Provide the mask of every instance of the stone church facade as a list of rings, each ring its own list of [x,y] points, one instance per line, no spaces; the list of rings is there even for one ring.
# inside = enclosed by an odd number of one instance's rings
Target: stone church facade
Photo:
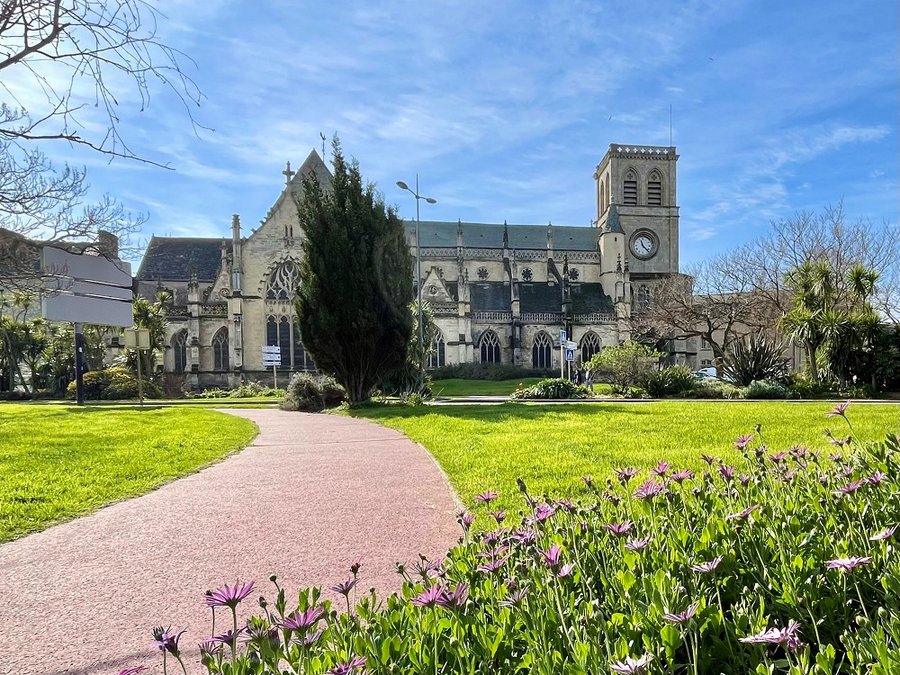
[[[423,299],[431,304],[439,332],[428,367],[465,362],[495,362],[540,369],[560,369],[559,335],[562,328],[577,345],[576,360],[583,361],[604,347],[629,338],[627,318],[650,302],[655,282],[679,271],[679,215],[677,203],[675,147],[611,145],[594,172],[596,214],[591,227],[420,221],[420,242],[416,242],[414,221],[405,222],[412,255],[420,245]],[[232,219],[230,238],[152,238],[137,274],[138,293],[151,298],[161,289],[170,292],[169,331],[163,362],[165,372],[183,376],[185,387],[235,386],[247,380],[272,381],[272,370],[263,366],[262,346],[278,345],[281,357],[279,377],[316,367],[302,346],[291,299],[298,284],[302,242],[295,201],[302,198],[302,176],[313,171],[323,185],[330,182],[330,172],[314,149],[296,173],[286,166],[284,188],[258,227],[246,233],[237,214]]]

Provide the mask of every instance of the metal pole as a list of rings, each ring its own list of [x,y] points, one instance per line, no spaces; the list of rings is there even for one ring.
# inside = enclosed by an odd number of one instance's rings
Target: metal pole
[[[418,322],[419,350],[419,394],[424,384],[424,349],[423,326],[421,282],[421,253],[420,230],[420,200],[418,174],[416,174],[416,189],[415,193],[416,207],[416,259]]]
[[[82,326],[81,322],[75,322],[74,326],[76,385],[76,404],[80,406],[84,404],[83,369],[83,343]]]
[[[136,346],[137,366],[138,381],[139,395],[139,403],[142,408],[143,406],[144,398],[143,393],[142,376],[141,359],[142,361],[141,349]],[[135,339],[137,342],[137,334]]]
[[[273,388],[277,389],[277,366],[273,364]]]

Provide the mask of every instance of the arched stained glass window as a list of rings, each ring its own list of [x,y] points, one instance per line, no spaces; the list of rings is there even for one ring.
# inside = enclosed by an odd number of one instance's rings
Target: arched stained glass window
[[[268,315],[266,321],[266,345],[271,346],[279,346],[281,361],[281,367],[287,369],[308,371],[315,370],[315,365],[311,357],[304,348],[299,327],[295,319],[285,314],[279,315]]]
[[[479,341],[480,359],[482,363],[501,363],[501,351],[499,338],[493,330],[487,330],[482,335]]]
[[[174,364],[174,372],[179,373],[185,373],[187,362],[187,330],[181,330],[172,337],[171,344],[173,352]]]
[[[582,363],[587,363],[594,355],[600,351],[602,347],[600,337],[591,330],[582,337],[580,346],[581,350],[581,357]]]
[[[214,371],[227,371],[229,367],[229,356],[228,333],[228,329],[223,326],[214,336],[212,342],[212,346],[214,366]]]
[[[266,300],[292,300],[295,292],[299,286],[300,280],[299,266],[294,260],[285,260],[277,265],[269,277],[266,288]]]
[[[552,355],[553,347],[551,338],[546,332],[542,331],[535,335],[532,351],[532,367],[536,369],[550,369],[552,366]]]
[[[446,362],[445,359],[445,340],[440,330],[436,329],[436,332],[432,340],[431,346],[431,350],[427,358],[426,367],[430,371],[444,366]]]

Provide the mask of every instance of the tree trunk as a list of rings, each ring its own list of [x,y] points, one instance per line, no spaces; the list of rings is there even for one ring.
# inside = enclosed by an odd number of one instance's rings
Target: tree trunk
[[[809,362],[811,375],[813,382],[818,384],[819,380],[819,377],[816,359],[816,349],[813,345],[808,343],[807,346],[807,354]]]

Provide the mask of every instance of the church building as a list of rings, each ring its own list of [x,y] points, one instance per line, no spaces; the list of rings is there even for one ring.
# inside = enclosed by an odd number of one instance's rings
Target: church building
[[[438,331],[428,368],[463,362],[502,363],[543,370],[560,368],[560,330],[578,345],[576,360],[585,361],[602,348],[628,339],[628,316],[649,304],[655,281],[679,272],[679,216],[676,195],[676,153],[674,147],[611,145],[594,172],[596,215],[591,227],[572,226],[420,221],[420,241],[416,241],[415,221],[405,221],[411,254],[420,254],[422,296],[431,305]],[[297,328],[292,297],[298,285],[302,242],[296,203],[303,196],[302,176],[313,172],[324,186],[332,177],[319,154],[314,149],[296,173],[286,166],[284,188],[258,227],[246,233],[237,214],[232,217],[230,238],[152,237],[137,275],[138,293],[152,299],[160,289],[170,292],[169,331],[163,362],[165,372],[184,376],[185,388],[227,387],[251,380],[271,382],[272,370],[263,366],[263,346],[279,346],[281,357],[280,373],[315,369]]]

